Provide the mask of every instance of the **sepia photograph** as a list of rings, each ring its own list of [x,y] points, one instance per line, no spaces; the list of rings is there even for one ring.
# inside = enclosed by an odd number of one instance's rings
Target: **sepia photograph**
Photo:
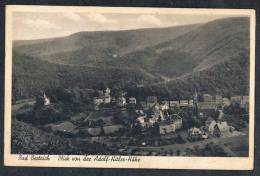
[[[5,108],[5,161],[6,165],[29,166],[102,167],[153,168],[228,169],[253,169],[254,107],[254,48],[255,18],[253,10],[209,9],[171,9],[149,8],[132,8],[37,6],[8,6],[6,11],[6,47]],[[80,156],[77,164],[71,156]],[[158,165],[158,161],[166,164]]]

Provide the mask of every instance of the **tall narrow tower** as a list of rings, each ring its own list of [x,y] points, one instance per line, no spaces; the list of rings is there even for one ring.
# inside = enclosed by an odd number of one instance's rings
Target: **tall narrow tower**
[[[192,75],[192,80],[194,88],[193,101],[194,107],[193,112],[194,110],[194,115],[198,118],[199,117],[198,112],[198,95],[197,90],[195,85],[194,72]]]
[[[194,90],[193,100],[194,108],[194,113],[197,118],[198,116],[198,96],[196,88]]]

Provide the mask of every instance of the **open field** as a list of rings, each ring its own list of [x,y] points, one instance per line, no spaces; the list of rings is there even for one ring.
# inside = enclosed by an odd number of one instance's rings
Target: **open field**
[[[12,113],[19,113],[19,112],[27,109],[31,107],[35,104],[36,101],[35,98],[27,98],[29,99],[24,99],[17,101],[16,102],[13,106],[12,104]]]

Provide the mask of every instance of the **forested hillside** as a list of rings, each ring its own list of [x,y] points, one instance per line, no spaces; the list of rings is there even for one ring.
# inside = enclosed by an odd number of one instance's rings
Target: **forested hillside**
[[[13,99],[15,100],[30,97],[41,90],[48,89],[54,87],[73,88],[77,87],[88,88],[92,88],[100,83],[104,83],[109,86],[119,86],[124,87],[130,84],[143,84],[148,87],[155,86],[158,91],[163,87],[167,87],[169,91],[179,96],[188,95],[196,86],[200,91],[209,93],[218,91],[227,94],[248,94],[249,70],[249,18],[228,18],[217,20],[203,24],[173,27],[158,29],[146,29],[122,31],[98,32],[81,32],[66,37],[50,39],[30,41],[14,41],[13,56]]]
[[[84,145],[78,141],[74,140],[74,139],[62,137],[42,130],[30,124],[19,121],[15,119],[12,119],[12,134],[11,138],[12,142],[12,147],[11,152],[17,154],[17,153],[34,154],[71,154],[69,153],[78,154],[91,154],[99,152],[104,152],[107,148],[100,144],[91,144],[87,142],[84,142]]]
[[[154,79],[154,77],[146,74],[143,70],[131,68],[124,68],[124,69],[113,67],[100,67],[80,66],[76,66],[57,64],[49,63],[49,62],[27,56],[14,52],[13,57],[13,77],[13,100],[16,100],[29,97],[35,96],[39,91],[48,89],[61,87],[64,88],[73,88],[77,87],[82,88],[92,88],[96,86],[101,82],[108,85],[123,85],[130,82],[148,82],[152,79]]]

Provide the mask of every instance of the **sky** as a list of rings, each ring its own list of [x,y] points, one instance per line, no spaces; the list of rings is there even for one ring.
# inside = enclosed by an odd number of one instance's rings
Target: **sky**
[[[217,19],[230,17],[231,16],[218,15],[192,14],[119,14],[111,13],[107,14],[97,13],[89,13],[83,12],[79,13],[63,12],[15,12],[13,15],[13,40],[27,40],[67,36],[77,32],[84,31],[98,31],[125,30],[145,28],[159,28],[172,26],[176,26],[208,22]]]

